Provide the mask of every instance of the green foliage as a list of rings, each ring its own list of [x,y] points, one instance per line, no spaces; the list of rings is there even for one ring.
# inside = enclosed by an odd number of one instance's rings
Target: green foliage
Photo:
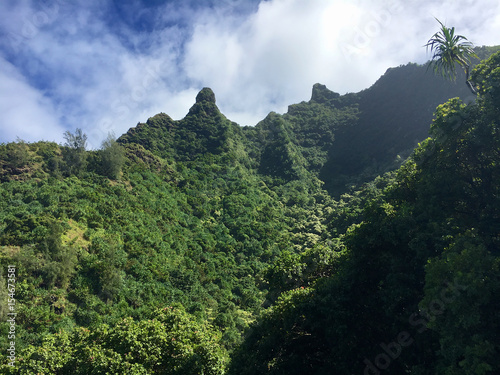
[[[299,353],[306,353],[312,345],[318,345],[320,338],[316,335],[311,335],[311,331],[304,324],[314,324],[314,318],[307,310],[307,304],[313,290],[302,287],[285,293],[280,297],[273,307],[265,311],[264,315],[259,319],[259,323],[254,325],[250,335],[245,342],[239,349],[229,369],[229,373],[245,375],[251,374],[280,373],[299,374],[304,372],[313,373],[316,363],[316,359],[313,354],[297,355]]]
[[[195,160],[198,156],[208,153],[216,155],[229,150],[231,145],[230,138],[237,140],[238,136],[239,130],[236,124],[232,123],[221,114],[215,103],[215,96],[210,88],[204,88],[198,95],[195,103],[185,118],[180,121],[175,133],[174,138],[176,153],[179,160],[186,161]]]
[[[458,236],[440,256],[431,260],[426,267],[426,279],[425,296],[421,303],[424,308],[434,313],[427,326],[440,334],[440,357],[437,367],[440,374],[493,374],[500,365],[498,358],[500,347],[498,340],[499,329],[498,320],[499,303],[493,296],[500,292],[499,274],[500,258],[486,249],[484,239],[472,230]]]
[[[69,334],[63,331],[45,337],[40,347],[30,346],[19,354],[19,363],[14,370],[3,364],[0,369],[4,373],[30,374],[35,373],[66,374],[194,374],[207,374],[212,375],[223,374],[227,360],[227,353],[220,344],[220,336],[210,326],[196,322],[195,318],[179,307],[167,307],[152,312],[147,320],[135,321],[130,318],[126,318],[111,327],[105,324],[98,326],[91,331],[83,328],[77,329]]]
[[[0,145],[0,181],[21,180],[27,180],[33,178],[45,178],[48,171],[46,160],[46,156],[52,153],[57,145],[49,142],[39,142],[30,144],[18,139],[18,142],[9,143],[4,145]]]
[[[2,158],[9,161],[7,165],[13,168],[20,168],[25,167],[29,160],[29,147],[23,140],[19,140],[15,143],[11,143],[7,144]]]
[[[266,127],[268,143],[263,150],[261,158],[260,173],[270,175],[281,179],[287,181],[298,179],[305,176],[305,165],[306,161],[302,155],[299,147],[290,140],[290,130],[286,128],[288,124],[279,116],[271,113],[261,124]]]
[[[455,35],[455,27],[448,28],[440,21],[436,19],[441,26],[441,30],[437,33],[433,35],[426,45],[434,54],[428,66],[434,65],[435,72],[440,73],[443,77],[447,77],[454,80],[456,77],[456,70],[455,65],[457,64],[463,68],[466,72],[466,79],[468,82],[469,76],[469,72],[472,58],[477,58],[472,45],[463,35]]]
[[[498,359],[500,348],[498,325],[498,303],[494,296],[499,293],[499,191],[500,177],[498,167],[500,143],[497,130],[500,120],[497,110],[485,90],[476,103],[467,105],[454,98],[438,108],[431,129],[432,138],[422,143],[382,193],[370,193],[370,199],[364,203],[361,223],[348,227],[341,243],[345,248],[345,255],[341,257],[332,276],[319,279],[305,289],[286,291],[252,326],[247,338],[233,358],[229,373],[240,374],[314,374],[335,373],[440,374],[496,374],[500,365]],[[300,285],[306,267],[303,257],[292,253],[284,253],[268,272],[271,281],[284,289]],[[477,69],[495,72],[496,67],[479,63]],[[491,74],[484,82],[485,87],[494,86],[495,75]],[[343,216],[336,214],[331,217],[343,220]]]
[[[499,110],[500,94],[500,54],[497,52],[481,63],[472,71],[471,80],[476,83],[478,93],[489,102]]]
[[[171,157],[174,152],[174,146],[173,135],[175,124],[173,120],[167,115],[163,113],[160,113],[148,119],[145,124],[140,123],[135,127],[131,128],[127,133],[118,138],[117,142],[123,145],[127,145],[129,147],[132,145],[139,145],[159,156],[164,158]]]
[[[64,170],[67,175],[79,175],[85,171],[87,166],[87,155],[85,151],[86,149],[87,136],[78,127],[74,134],[68,131],[63,134],[66,141],[64,145],[63,152]]]
[[[49,222],[46,233],[40,243],[38,250],[40,254],[45,261],[45,263],[41,269],[42,276],[45,284],[50,288],[55,286],[67,288],[70,280],[74,273],[77,260],[76,248],[69,246],[63,246],[61,237],[63,233],[63,229],[59,223]]]
[[[331,277],[337,272],[337,268],[343,254],[343,244],[341,239],[334,239],[329,242],[329,246],[318,244],[300,253],[285,251],[273,262],[266,271],[265,276],[269,289],[268,300],[273,301],[282,293],[294,289],[308,287],[312,285],[319,279]]]
[[[118,143],[117,143],[113,134],[109,134],[107,138],[103,142],[99,153],[101,166],[100,167],[100,172],[111,179],[119,179],[122,171],[123,166],[125,162],[125,153],[123,147]]]
[[[339,95],[315,84],[311,100],[291,106],[285,115],[271,114],[254,128],[240,128],[219,113],[212,90],[203,88],[185,119],[178,121],[159,113],[115,140],[109,136],[100,151],[85,151],[85,135],[66,133],[66,146],[45,142],[0,145],[1,172],[0,197],[0,273],[11,263],[19,270],[16,286],[16,343],[19,361],[15,370],[6,366],[5,352],[0,353],[1,373],[122,373],[223,374],[231,354],[230,373],[323,374],[332,372],[363,373],[367,361],[375,361],[383,343],[392,343],[402,331],[411,334],[411,350],[405,348],[386,370],[387,374],[464,373],[493,374],[498,366],[497,318],[498,226],[499,171],[498,105],[495,94],[498,55],[477,66],[473,76],[480,95],[475,103],[467,105],[455,98],[437,108],[429,139],[423,141],[406,163],[405,157],[432,117],[428,112],[454,90],[425,77],[423,67],[411,65],[390,70],[370,89],[358,94]],[[440,285],[456,280],[467,287],[433,322],[419,314],[440,295]],[[0,321],[0,346],[5,347],[9,325]],[[0,298],[5,295],[5,285],[0,283]],[[399,166],[398,172],[384,173]],[[405,88],[395,84],[403,79]]]

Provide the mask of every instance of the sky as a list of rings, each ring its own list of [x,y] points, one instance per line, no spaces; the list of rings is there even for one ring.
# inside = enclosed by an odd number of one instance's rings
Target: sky
[[[203,87],[210,87],[215,93],[218,107],[229,119],[241,125],[255,125],[270,112],[285,113],[289,104],[310,100],[312,85],[321,83],[337,93],[357,92],[369,87],[389,68],[412,62],[425,63],[431,56],[423,46],[439,28],[436,17],[477,46],[500,44],[500,1],[493,0],[166,0],[0,0],[0,143],[21,139],[28,142],[47,141],[64,142],[64,132],[80,128],[87,134],[89,148],[97,149],[109,133],[117,136],[162,111],[177,120],[183,118],[194,103],[196,95]]]

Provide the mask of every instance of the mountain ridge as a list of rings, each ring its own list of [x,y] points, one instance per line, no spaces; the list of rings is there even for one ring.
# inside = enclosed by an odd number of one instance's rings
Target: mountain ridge
[[[209,88],[204,88],[197,94],[195,102],[183,119],[174,121],[168,115],[158,114],[124,134],[117,141],[123,144],[137,142],[159,156],[179,161],[194,160],[205,153],[216,154],[227,152],[229,143],[238,145],[254,158],[258,171],[276,176],[280,173],[289,177],[297,174],[291,170],[308,169],[325,184],[326,190],[338,197],[352,185],[365,182],[387,171],[398,167],[416,145],[427,137],[434,110],[439,104],[452,97],[460,97],[465,100],[470,97],[467,87],[457,82],[450,82],[427,71],[424,66],[411,63],[394,68],[390,68],[370,87],[357,93],[339,94],[318,83],[313,85],[310,100],[290,105],[286,113],[281,115],[272,112],[253,127],[242,127],[226,118],[217,107],[215,93]],[[276,143],[278,138],[289,145],[283,149]]]

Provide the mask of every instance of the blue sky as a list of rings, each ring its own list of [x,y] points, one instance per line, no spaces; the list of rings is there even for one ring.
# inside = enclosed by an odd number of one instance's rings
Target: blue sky
[[[0,142],[15,141],[17,137],[30,142],[40,140],[62,142],[64,131],[82,128],[89,138],[90,147],[97,148],[110,131],[118,136],[157,113],[165,112],[175,119],[183,118],[194,102],[197,92],[206,85],[214,90],[219,108],[230,119],[242,125],[254,125],[271,111],[286,112],[287,105],[310,99],[312,84],[319,82],[340,93],[356,92],[368,87],[390,67],[413,62],[424,63],[430,57],[423,46],[438,29],[435,16],[477,45],[500,45],[500,2],[496,0],[350,0],[185,0],[171,1],[151,0],[1,0],[0,6]]]

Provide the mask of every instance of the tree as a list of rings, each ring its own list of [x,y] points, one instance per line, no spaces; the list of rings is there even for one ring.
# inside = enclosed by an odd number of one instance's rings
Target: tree
[[[64,138],[66,142],[64,146],[77,150],[81,152],[85,151],[87,143],[87,136],[80,128],[76,128],[75,135],[68,131],[67,130],[64,134]]]
[[[470,80],[470,72],[471,58],[478,58],[473,49],[473,44],[466,39],[463,35],[455,35],[455,27],[448,28],[436,18],[441,26],[441,30],[433,35],[426,44],[425,47],[434,53],[429,63],[428,68],[432,65],[434,66],[434,71],[452,80],[456,80],[456,66],[457,64],[464,69],[466,76],[466,83],[474,95],[476,92]]]
[[[85,152],[87,143],[87,136],[80,128],[76,128],[75,135],[68,131],[64,132],[64,138],[66,141],[64,145],[66,148],[63,152],[63,157],[64,159],[66,172],[70,175],[73,174],[78,174],[82,172],[87,166],[86,154]]]
[[[29,160],[29,147],[27,143],[23,140],[18,137],[16,143],[9,143],[7,146],[7,154],[9,158],[10,165],[15,168],[20,168],[24,167],[28,164]]]
[[[102,142],[101,149],[99,152],[101,157],[101,171],[103,174],[111,179],[119,179],[122,167],[125,161],[125,154],[123,149],[121,145],[116,142],[114,134],[110,133],[104,141]]]
[[[500,110],[500,53],[497,52],[476,66],[474,70],[471,73],[471,79],[476,85],[479,95],[483,97],[483,99],[489,102],[488,106],[492,106],[496,111]]]

